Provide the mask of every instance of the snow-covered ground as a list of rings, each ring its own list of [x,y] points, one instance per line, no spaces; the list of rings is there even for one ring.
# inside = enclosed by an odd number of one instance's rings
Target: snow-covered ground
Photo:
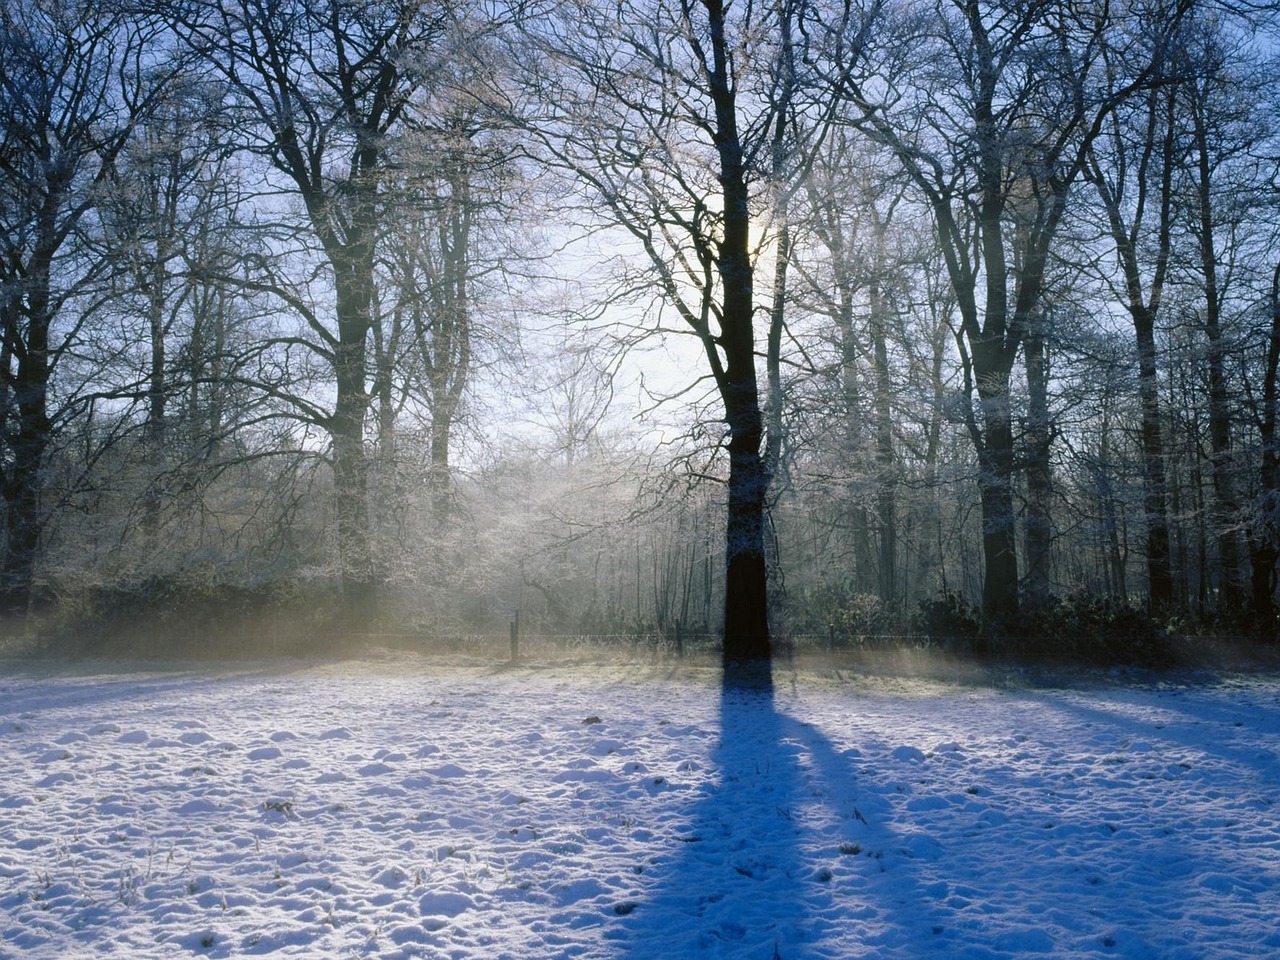
[[[997,958],[1002,957],[1253,958],[1280,954],[1280,681],[1270,677],[1097,683],[1062,689],[900,680],[781,676],[773,700],[745,693],[721,698],[712,670],[595,664],[503,666],[390,657],[373,661],[149,672],[84,673],[0,667],[0,957],[236,957],[247,955],[491,958]]]

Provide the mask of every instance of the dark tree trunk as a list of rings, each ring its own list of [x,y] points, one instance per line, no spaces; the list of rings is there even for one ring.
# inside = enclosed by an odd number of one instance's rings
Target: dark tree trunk
[[[1270,298],[1271,325],[1264,377],[1261,414],[1259,424],[1262,452],[1259,491],[1249,530],[1249,552],[1251,567],[1251,601],[1253,617],[1260,629],[1276,631],[1275,591],[1277,586],[1276,565],[1280,555],[1280,448],[1277,442],[1278,380],[1280,373],[1280,262],[1274,270]]]
[[[1231,406],[1224,361],[1226,345],[1221,326],[1221,308],[1216,248],[1214,236],[1211,157],[1203,105],[1194,101],[1192,113],[1196,143],[1197,171],[1198,231],[1205,300],[1204,329],[1208,343],[1209,419],[1211,476],[1215,495],[1213,512],[1220,570],[1218,609],[1231,615],[1239,614],[1242,606],[1241,555],[1238,533],[1239,511],[1231,446]]]
[[[1124,282],[1125,303],[1134,327],[1139,373],[1140,438],[1143,472],[1143,497],[1149,610],[1156,617],[1169,612],[1175,603],[1167,497],[1166,454],[1161,417],[1155,325],[1168,273],[1172,241],[1176,133],[1178,125],[1176,89],[1156,90],[1148,93],[1143,114],[1145,136],[1139,137],[1135,162],[1111,165],[1118,171],[1133,169],[1132,219],[1126,224],[1121,206],[1127,184],[1120,178],[1113,185],[1095,157],[1090,157],[1090,176],[1104,207]],[[1139,255],[1140,239],[1153,231],[1157,240],[1149,290],[1144,291]],[[1121,160],[1127,160],[1133,147],[1128,139],[1117,132],[1113,148]],[[1157,220],[1152,231],[1142,219],[1154,189]]]
[[[44,410],[44,386],[32,384],[24,401],[20,401],[17,416],[19,427],[10,444],[11,462],[5,484],[6,541],[3,566],[0,571],[0,613],[19,617],[28,611],[32,595],[40,540],[44,457],[47,448],[48,422]]]
[[[377,588],[374,573],[368,501],[368,461],[364,441],[365,418],[368,412],[366,339],[369,328],[369,298],[359,283],[354,283],[337,271],[340,341],[335,350],[334,362],[336,386],[335,404],[329,427],[333,450],[334,489],[340,572],[346,619],[354,628],[364,627],[377,614]]]
[[[730,464],[726,532],[726,579],[722,653],[725,665],[767,664],[771,656],[765,548],[765,510],[768,478],[761,452],[763,426],[754,358],[753,309],[753,273],[749,244],[750,211],[746,168],[736,115],[735,90],[730,77],[723,4],[718,0],[706,0],[711,56],[708,66],[709,91],[715,108],[715,137],[723,202],[723,222],[717,262],[722,289],[720,346],[725,359],[718,385],[726,416]]]
[[[1167,482],[1164,443],[1159,400],[1159,382],[1154,334],[1154,314],[1140,305],[1131,308],[1136,338],[1139,367],[1139,391],[1141,414],[1140,432],[1144,482],[1144,512],[1146,523],[1146,551],[1150,608],[1153,615],[1167,614],[1175,603],[1167,503]]]
[[[1026,558],[1025,591],[1027,600],[1033,604],[1044,604],[1051,592],[1051,551],[1053,539],[1051,504],[1053,485],[1050,459],[1052,435],[1048,404],[1048,364],[1040,316],[1029,327],[1024,343],[1024,350],[1028,391],[1028,414],[1024,441],[1026,464],[1027,501],[1024,523],[1024,537]]]
[[[50,428],[48,390],[51,371],[49,345],[52,322],[51,269],[59,242],[56,216],[65,198],[63,183],[50,189],[37,222],[38,241],[27,269],[25,303],[17,298],[5,305],[4,353],[10,365],[5,368],[7,410],[0,411],[9,462],[4,469],[5,530],[6,540],[0,572],[0,614],[22,616],[29,610],[42,527],[42,489]]]
[[[48,260],[36,271],[28,301],[28,327],[22,351],[16,351],[16,370],[7,393],[9,403],[6,443],[10,460],[4,475],[5,524],[6,542],[0,574],[0,614],[22,616],[28,611],[32,594],[42,526],[42,496],[45,457],[49,441],[48,386],[50,372],[48,345],[51,318],[48,311]],[[17,323],[17,310],[6,313],[8,323]],[[6,330],[6,336],[13,337],[17,331]]]
[[[730,412],[730,442],[729,504],[726,532],[726,575],[723,658],[726,664],[753,661],[767,661],[772,653],[768,621],[767,584],[764,538],[765,495],[767,488],[767,478],[760,452],[761,431],[759,409],[752,409],[754,397],[744,390],[736,411]],[[754,381],[749,392],[754,395]]]
[[[982,602],[983,617],[988,629],[1008,628],[1019,610],[1016,532],[1013,481],[1014,451],[1008,392],[988,387],[982,396],[984,411],[983,443],[978,451],[979,471],[978,481],[982,511],[984,570]]]

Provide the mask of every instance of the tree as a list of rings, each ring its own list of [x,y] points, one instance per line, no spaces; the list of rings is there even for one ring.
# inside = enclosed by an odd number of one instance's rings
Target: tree
[[[1088,178],[1095,187],[1115,253],[1119,276],[1108,283],[1131,317],[1137,349],[1141,425],[1140,432],[1144,489],[1148,602],[1153,613],[1169,612],[1174,601],[1167,502],[1166,457],[1160,402],[1156,325],[1169,276],[1175,213],[1174,173],[1177,167],[1177,85],[1157,85],[1135,97],[1111,118],[1104,137],[1100,137],[1089,159]]]
[[[877,165],[884,154],[846,126],[831,130],[805,178],[806,210],[797,217],[797,244],[810,246],[815,263],[801,271],[805,284],[802,303],[831,319],[838,345],[847,470],[851,475],[873,463],[872,497],[860,495],[858,477],[853,477],[848,489],[855,540],[856,583],[863,592],[875,592],[887,609],[897,598],[897,515],[898,459],[895,453],[892,369],[888,349],[907,261],[918,253],[905,248],[915,237],[893,218],[902,200],[902,185],[882,176]],[[866,500],[872,500],[874,525],[868,522]],[[903,239],[902,244],[889,241],[891,231]],[[869,372],[864,374],[862,360],[869,355]],[[870,423],[872,440],[863,436]]]
[[[30,604],[43,522],[43,472],[51,441],[68,409],[58,409],[50,392],[61,362],[73,348],[86,316],[68,307],[101,264],[79,255],[80,232],[124,148],[161,94],[165,78],[149,68],[151,24],[87,4],[49,4],[36,0],[16,0],[0,9],[0,155],[0,395],[0,492],[5,504],[5,544],[0,566],[0,612],[21,615]]]
[[[383,4],[344,0],[226,3],[221,0],[195,0],[172,12],[173,29],[228,84],[228,131],[243,149],[265,161],[300,206],[300,226],[326,270],[333,306],[318,305],[294,284],[267,273],[257,284],[277,294],[304,322],[296,343],[331,372],[334,388],[331,407],[304,396],[296,398],[300,415],[325,430],[331,441],[341,578],[349,614],[358,620],[373,615],[376,591],[368,511],[368,462],[363,439],[370,405],[368,347],[372,324],[377,252],[382,237],[390,143],[413,118],[415,94],[426,81],[435,47],[451,15],[447,5],[426,0],[392,0]]]
[[[764,426],[756,368],[755,283],[751,217],[760,208],[752,190],[772,173],[777,124],[785,120],[783,100],[775,95],[786,61],[786,23],[794,14],[792,3],[764,9],[713,0],[663,0],[608,9],[583,1],[553,4],[528,21],[515,58],[527,63],[547,63],[547,69],[528,78],[525,122],[550,166],[571,174],[584,189],[583,204],[590,214],[624,230],[652,271],[648,278],[699,345],[704,372],[714,385],[726,429],[724,444],[728,459],[723,658],[726,664],[767,661],[771,653],[765,550],[765,510],[769,477],[762,449]]]
[[[974,403],[965,419],[977,455],[983,523],[983,616],[990,627],[1011,620],[1020,608],[1014,479],[1017,468],[1011,389],[1012,368],[1044,306],[1046,266],[1067,208],[1067,196],[1084,169],[1089,147],[1116,104],[1151,82],[1150,56],[1144,56],[1144,35],[1110,8],[1047,1],[1029,4],[959,0],[910,6],[910,17],[882,28],[877,70],[849,74],[842,91],[861,112],[860,124],[867,134],[888,148],[930,212],[959,310],[957,338],[968,392]],[[1108,67],[1124,71],[1122,83],[1103,84]]]

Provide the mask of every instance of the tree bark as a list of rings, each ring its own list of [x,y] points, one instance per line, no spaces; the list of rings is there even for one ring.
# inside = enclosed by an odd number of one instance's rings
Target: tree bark
[[[885,250],[885,232],[888,225],[880,222],[878,212],[872,211],[875,222],[874,254],[875,259],[869,292],[870,315],[869,322],[875,378],[874,408],[875,412],[876,510],[878,545],[877,568],[877,593],[880,601],[887,609],[894,605],[896,598],[897,535],[896,472],[893,437],[892,391],[887,341],[887,308],[884,292],[884,275],[887,269]]]
[[[1024,439],[1027,493],[1024,533],[1026,568],[1024,587],[1026,598],[1033,605],[1043,604],[1050,597],[1052,580],[1051,574],[1053,533],[1051,506],[1053,483],[1051,463],[1052,431],[1048,402],[1048,363],[1043,332],[1043,317],[1038,314],[1030,324],[1024,342],[1024,354],[1028,392],[1028,412]]]
[[[1229,615],[1239,614],[1243,600],[1239,535],[1239,502],[1236,490],[1232,450],[1230,397],[1225,368],[1225,339],[1222,331],[1220,290],[1213,218],[1212,167],[1204,105],[1195,97],[1191,109],[1197,159],[1197,227],[1204,288],[1204,329],[1208,345],[1207,355],[1209,395],[1208,399],[1211,475],[1215,495],[1213,513],[1219,565],[1218,609]]]
[[[1273,271],[1270,295],[1270,332],[1264,374],[1261,415],[1259,421],[1261,448],[1261,462],[1259,472],[1259,490],[1249,529],[1249,554],[1251,566],[1251,603],[1254,620],[1260,629],[1273,632],[1277,629],[1275,595],[1277,584],[1276,565],[1280,557],[1280,447],[1277,441],[1278,381],[1280,374],[1280,262]]]
[[[715,112],[715,147],[718,154],[723,216],[717,263],[722,290],[720,346],[724,356],[723,372],[718,384],[728,427],[729,476],[726,533],[726,579],[722,658],[726,666],[767,663],[771,656],[765,548],[765,512],[768,478],[762,453],[763,425],[755,366],[753,272],[749,247],[749,192],[742,144],[737,123],[736,92],[729,73],[729,52],[725,29],[725,12],[722,0],[704,0],[711,51],[706,78]]]

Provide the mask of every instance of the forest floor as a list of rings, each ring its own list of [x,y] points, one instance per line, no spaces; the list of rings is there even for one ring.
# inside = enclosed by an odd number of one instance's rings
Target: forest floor
[[[1203,960],[1280,954],[1280,678],[1273,674],[1073,675],[1067,683],[1023,676],[856,676],[814,669],[780,673],[773,694],[721,693],[714,668],[697,665],[490,661],[390,653],[351,661],[283,661],[161,666],[15,661],[0,664],[0,957],[19,958],[113,955],[134,958],[275,956],[474,958],[918,958],[1109,957]]]

